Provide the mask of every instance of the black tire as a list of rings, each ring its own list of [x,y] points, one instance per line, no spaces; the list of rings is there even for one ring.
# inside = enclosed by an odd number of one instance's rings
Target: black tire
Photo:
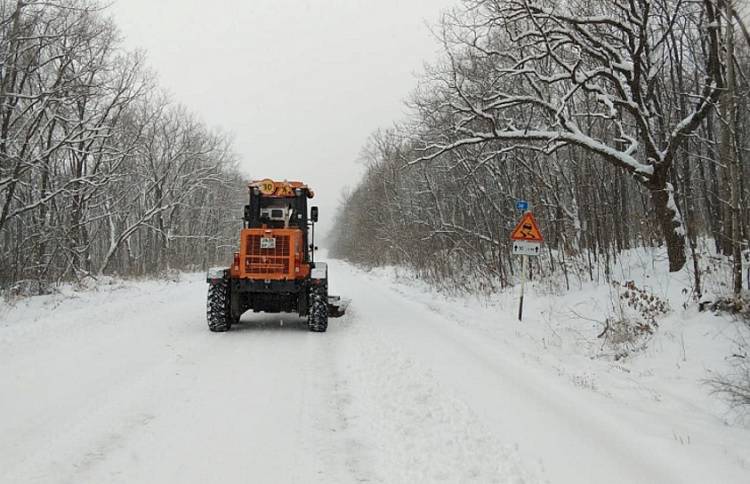
[[[224,278],[215,280],[209,283],[207,302],[207,320],[209,329],[213,332],[224,332],[229,330],[234,322],[231,314],[230,299],[230,290],[228,278]]]
[[[327,330],[328,318],[327,293],[327,288],[325,284],[320,284],[312,288],[310,292],[310,307],[308,315],[308,327],[311,332],[324,332]]]

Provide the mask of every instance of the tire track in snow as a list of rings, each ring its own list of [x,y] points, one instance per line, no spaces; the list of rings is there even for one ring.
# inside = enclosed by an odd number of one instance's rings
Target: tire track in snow
[[[351,308],[349,331],[342,343],[347,355],[345,372],[353,397],[345,410],[353,432],[362,436],[360,451],[366,458],[362,463],[365,478],[368,482],[401,483],[424,482],[471,482],[528,483],[540,482],[535,474],[522,466],[514,446],[503,446],[486,428],[468,406],[440,384],[428,368],[424,367],[385,335],[376,322],[377,314],[363,315],[354,302]]]
[[[0,439],[0,482],[124,482],[320,482],[351,482],[356,469],[343,456],[348,452],[339,435],[319,430],[342,425],[330,402],[335,401],[336,361],[335,331],[323,335],[308,333],[303,321],[289,316],[245,315],[244,322],[228,334],[209,334],[204,319],[205,282],[194,280],[164,287],[157,282],[144,284],[156,290],[143,290],[140,285],[110,294],[83,294],[80,301],[62,304],[55,312],[38,311],[27,325],[2,327],[5,344],[12,345],[17,332],[31,337],[0,358],[7,371],[0,375],[0,388],[14,399],[0,401],[0,408],[6,408]],[[112,318],[102,322],[100,314],[112,314]],[[21,384],[25,391],[14,391]]]
[[[518,348],[490,339],[436,313],[426,306],[399,293],[388,280],[367,274],[344,263],[333,263],[332,274],[340,274],[340,285],[347,288],[353,299],[358,295],[367,295],[351,304],[362,316],[357,323],[380,333],[386,347],[412,360],[429,372],[439,385],[467,406],[490,435],[511,448],[518,446],[523,466],[534,474],[555,482],[685,482],[684,462],[674,461],[659,441],[645,429],[635,428],[623,419],[622,408],[605,398],[573,391],[557,377],[524,362],[522,346]],[[515,324],[514,320],[499,324]]]

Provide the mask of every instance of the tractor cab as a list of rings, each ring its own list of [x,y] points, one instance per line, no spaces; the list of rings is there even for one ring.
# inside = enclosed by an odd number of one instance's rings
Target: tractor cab
[[[252,182],[249,186],[249,204],[245,206],[244,220],[246,228],[297,228],[306,232],[308,227],[307,204],[307,199],[314,197],[314,192],[300,182],[275,182],[268,180]]]

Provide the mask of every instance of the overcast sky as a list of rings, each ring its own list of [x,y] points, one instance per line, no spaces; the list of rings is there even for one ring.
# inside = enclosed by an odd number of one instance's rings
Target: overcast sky
[[[253,178],[299,179],[311,185],[317,194],[315,201],[321,208],[321,230],[327,232],[343,186],[355,185],[363,168],[357,161],[362,146],[371,132],[403,118],[406,112],[403,102],[416,85],[416,76],[426,63],[438,58],[440,47],[426,25],[436,25],[441,12],[459,0],[116,0],[110,11],[125,37],[126,47],[146,50],[151,68],[157,72],[161,85],[173,94],[174,99],[200,115],[208,125],[232,132],[243,171]]]

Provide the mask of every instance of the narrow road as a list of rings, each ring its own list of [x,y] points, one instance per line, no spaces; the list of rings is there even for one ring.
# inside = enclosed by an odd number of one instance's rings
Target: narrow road
[[[308,333],[304,321],[290,315],[244,314],[241,324],[224,334],[210,334],[205,325],[205,285],[200,276],[187,276],[180,282],[152,281],[81,293],[74,299],[34,298],[0,314],[0,482],[5,483],[405,482],[546,482],[560,483],[615,482],[732,482],[733,474],[701,464],[701,443],[675,450],[675,442],[662,436],[667,431],[655,416],[639,416],[610,399],[574,388],[541,365],[529,364],[512,331],[486,333],[413,299],[404,289],[338,261],[331,264],[332,292],[345,294],[353,300],[346,317],[331,321],[327,334]]]

